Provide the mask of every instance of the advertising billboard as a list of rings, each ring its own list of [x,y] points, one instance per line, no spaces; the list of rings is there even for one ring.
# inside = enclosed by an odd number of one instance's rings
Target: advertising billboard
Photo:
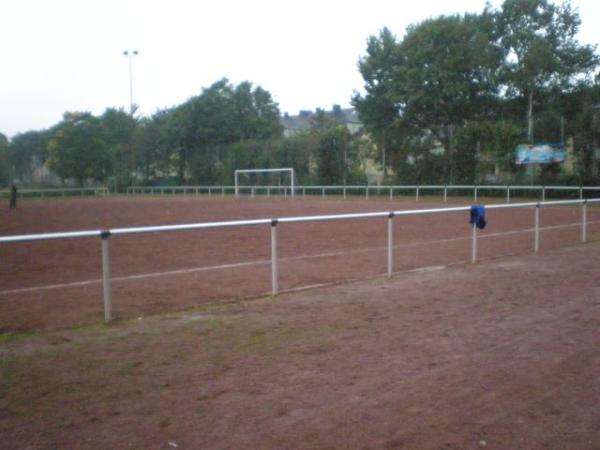
[[[545,143],[541,144],[529,145],[525,144],[519,145],[515,150],[516,160],[516,164],[537,164],[560,163],[564,163],[566,156],[566,150],[564,144],[550,144]]]

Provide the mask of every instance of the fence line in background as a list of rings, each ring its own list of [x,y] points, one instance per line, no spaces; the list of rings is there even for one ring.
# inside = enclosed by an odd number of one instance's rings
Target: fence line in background
[[[22,197],[55,197],[78,196],[82,197],[91,196],[106,196],[110,193],[108,188],[104,187],[98,188],[54,188],[40,189],[26,188],[18,189],[18,195]],[[11,191],[9,190],[0,190],[0,197],[9,196]]]
[[[271,269],[272,295],[276,295],[278,291],[278,275],[277,228],[278,224],[323,221],[362,219],[388,217],[387,238],[387,273],[388,277],[392,276],[394,255],[393,234],[394,221],[397,217],[428,214],[435,214],[471,211],[469,206],[455,207],[360,213],[323,215],[215,222],[173,225],[123,228],[117,228],[105,230],[91,230],[70,232],[4,236],[0,236],[0,244],[44,240],[97,237],[101,238],[101,253],[102,257],[104,318],[107,323],[111,320],[112,303],[111,288],[110,253],[110,237],[122,235],[190,230],[266,225],[271,226]],[[540,241],[540,208],[545,207],[564,205],[582,205],[582,223],[581,242],[587,242],[587,205],[591,203],[600,203],[600,198],[586,199],[487,205],[486,209],[529,208],[534,208],[534,238],[533,251],[538,253]],[[473,224],[472,231],[471,247],[472,253],[472,264],[477,262],[477,228]]]
[[[374,186],[354,185],[333,185],[329,186],[315,185],[301,186],[183,186],[161,187],[131,187],[126,190],[128,195],[200,195],[219,195],[231,194],[237,196],[247,195],[253,198],[258,195],[272,196],[277,195],[296,197],[319,196],[324,199],[328,194],[341,196],[345,199],[348,195],[363,196],[368,200],[371,195],[388,196],[391,201],[396,196],[414,192],[415,201],[419,201],[421,195],[432,191],[443,196],[444,202],[448,201],[449,193],[460,194],[471,191],[472,201],[478,201],[479,196],[485,192],[494,192],[499,193],[506,198],[506,204],[511,202],[511,193],[522,192],[535,192],[539,197],[540,201],[545,201],[548,193],[553,192],[578,192],[580,199],[584,199],[584,192],[595,191],[600,193],[600,186],[579,186],[511,185],[389,185]]]
[[[511,202],[511,193],[522,192],[534,192],[542,202],[546,200],[547,194],[551,192],[579,192],[579,198],[583,199],[586,192],[595,192],[600,193],[600,186],[579,186],[509,185],[388,185],[375,186],[355,185],[335,185],[327,186],[317,185],[295,186],[238,186],[236,195],[236,186],[183,186],[161,187],[128,187],[126,193],[130,195],[196,195],[221,196],[230,195],[255,197],[261,195],[269,197],[273,195],[296,197],[319,196],[324,199],[328,195],[334,195],[346,198],[350,195],[357,196],[363,196],[367,199],[374,195],[381,196],[387,196],[391,201],[396,196],[404,196],[414,194],[415,200],[419,201],[421,196],[428,193],[442,195],[444,202],[448,201],[449,194],[464,195],[465,191],[476,202],[483,192],[494,192],[506,198],[506,204]],[[18,191],[20,196],[31,197],[106,196],[110,194],[109,188],[104,187],[99,188],[59,188],[37,189],[23,188]],[[10,195],[10,190],[0,190],[0,197],[6,197]]]

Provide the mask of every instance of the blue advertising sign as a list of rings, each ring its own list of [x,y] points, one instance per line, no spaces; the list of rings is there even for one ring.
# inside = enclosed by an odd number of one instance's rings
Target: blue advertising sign
[[[566,150],[564,144],[545,144],[525,145],[527,144],[518,145],[515,150],[516,158],[516,164],[537,164],[560,163],[564,162],[566,157]]]

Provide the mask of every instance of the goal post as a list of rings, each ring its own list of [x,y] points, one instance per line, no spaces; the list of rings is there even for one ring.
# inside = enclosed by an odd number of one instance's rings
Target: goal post
[[[295,183],[294,168],[272,168],[270,169],[241,169],[235,170],[234,174],[234,178],[235,196],[239,196],[239,174],[264,173],[285,173],[289,174],[290,178],[290,191],[291,197],[294,197]]]

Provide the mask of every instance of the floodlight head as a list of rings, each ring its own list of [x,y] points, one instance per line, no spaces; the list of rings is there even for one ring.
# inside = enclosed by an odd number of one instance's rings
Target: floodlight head
[[[126,50],[122,52],[124,54],[122,55],[128,56],[129,52]]]
[[[133,55],[138,55],[138,51],[136,50],[134,50],[133,53]]]

